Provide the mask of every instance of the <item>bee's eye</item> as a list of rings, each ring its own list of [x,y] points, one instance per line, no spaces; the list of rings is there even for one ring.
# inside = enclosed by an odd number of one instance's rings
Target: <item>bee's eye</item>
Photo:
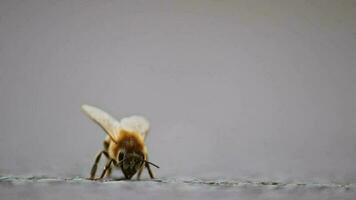
[[[119,157],[119,161],[123,160],[124,156],[124,153],[122,152],[120,152],[119,155],[118,159]]]

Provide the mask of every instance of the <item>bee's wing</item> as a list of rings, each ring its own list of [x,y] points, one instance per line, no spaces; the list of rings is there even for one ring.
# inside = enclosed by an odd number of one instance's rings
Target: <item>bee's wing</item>
[[[113,117],[104,111],[96,107],[88,105],[82,105],[81,107],[85,114],[102,128],[113,141],[116,142],[115,137],[116,139],[116,133],[120,126],[120,123]]]
[[[122,128],[126,130],[138,132],[142,134],[144,138],[147,136],[149,129],[150,126],[148,120],[141,116],[129,116],[131,117],[127,117],[120,120],[121,128]]]

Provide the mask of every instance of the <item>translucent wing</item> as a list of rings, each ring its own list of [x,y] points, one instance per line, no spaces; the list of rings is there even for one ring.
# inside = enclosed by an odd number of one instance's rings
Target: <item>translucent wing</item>
[[[121,128],[122,128],[126,130],[138,132],[142,134],[144,138],[147,136],[149,129],[149,124],[148,120],[141,116],[129,116],[131,117],[127,117],[120,120]]]
[[[115,137],[116,139],[116,133],[120,126],[120,123],[113,117],[104,111],[96,107],[88,105],[82,105],[81,107],[85,114],[102,128],[111,139],[112,141],[116,142]]]

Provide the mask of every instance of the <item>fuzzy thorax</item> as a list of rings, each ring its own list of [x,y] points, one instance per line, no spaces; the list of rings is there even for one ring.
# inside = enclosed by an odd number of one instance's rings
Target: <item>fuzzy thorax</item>
[[[122,129],[121,128],[117,135],[117,137],[115,143],[113,142],[110,143],[109,151],[110,157],[115,158],[117,158],[120,150],[125,150],[126,153],[133,152],[139,152],[146,156],[146,149],[143,136],[139,133]]]

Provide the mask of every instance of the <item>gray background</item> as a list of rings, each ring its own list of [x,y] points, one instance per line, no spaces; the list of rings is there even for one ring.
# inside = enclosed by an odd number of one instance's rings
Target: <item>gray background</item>
[[[105,136],[101,129],[85,117],[80,110],[80,105],[86,103],[99,106],[119,118],[133,114],[144,114],[151,122],[152,127],[148,143],[150,158],[162,167],[156,171],[159,177],[183,176],[241,178],[245,177],[295,180],[356,182],[356,0],[281,1],[175,1],[49,0],[0,0],[0,174],[30,175],[43,174],[54,176],[87,176],[94,156],[101,147],[101,142]]]

